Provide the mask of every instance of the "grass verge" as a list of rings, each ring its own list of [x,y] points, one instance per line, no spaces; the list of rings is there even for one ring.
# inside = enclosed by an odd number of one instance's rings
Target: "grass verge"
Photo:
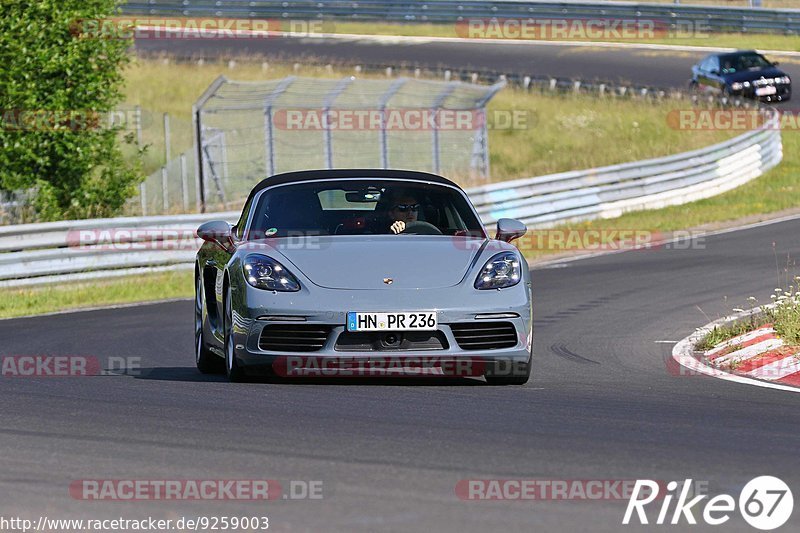
[[[25,288],[0,288],[0,318],[8,318],[47,313],[70,309],[88,308],[118,304],[150,301],[174,298],[193,297],[193,287],[192,270],[183,270],[124,277],[99,281],[48,285]]]

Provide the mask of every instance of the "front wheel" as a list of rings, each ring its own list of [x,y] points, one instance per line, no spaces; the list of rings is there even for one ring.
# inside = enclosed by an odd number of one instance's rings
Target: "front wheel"
[[[201,373],[206,374],[219,373],[222,369],[221,359],[207,348],[204,337],[204,320],[203,315],[204,309],[203,294],[204,296],[202,278],[198,274],[196,278],[195,319],[195,352],[196,366]]]
[[[245,373],[238,363],[235,351],[235,341],[233,333],[233,314],[231,298],[231,289],[227,288],[224,299],[225,335],[225,363],[227,378],[232,382],[242,382],[245,378]]]

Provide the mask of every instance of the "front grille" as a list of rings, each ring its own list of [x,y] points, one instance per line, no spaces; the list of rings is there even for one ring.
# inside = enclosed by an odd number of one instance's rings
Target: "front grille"
[[[512,323],[508,322],[485,322],[478,321],[466,323],[457,323],[449,325],[460,348],[464,350],[488,350],[514,347],[517,343],[517,336],[516,331]]]
[[[258,345],[262,350],[271,351],[300,352],[311,352],[320,350],[324,345],[331,331],[332,326],[311,324],[269,324],[263,328]]]
[[[767,79],[761,78],[763,79],[758,79],[753,81],[753,85],[757,87],[761,87],[771,85],[775,85],[774,78]]]
[[[345,331],[339,335],[334,348],[338,351],[398,351],[443,350],[449,347],[446,337],[441,331],[395,332],[349,332]]]

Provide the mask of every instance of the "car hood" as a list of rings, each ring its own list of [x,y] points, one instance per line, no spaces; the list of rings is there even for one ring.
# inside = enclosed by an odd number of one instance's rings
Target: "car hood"
[[[489,241],[483,238],[407,235],[391,235],[387,236],[350,236],[291,238],[256,241],[248,245],[249,252],[261,252],[273,257],[295,273],[300,273],[317,286],[334,289],[426,289],[450,287],[459,284],[473,267],[479,255]],[[391,283],[386,283],[384,279],[391,279]]]
[[[757,80],[763,77],[766,78],[772,78],[786,76],[786,74],[778,68],[774,67],[755,71],[743,71],[725,75],[725,79],[730,82],[740,82]]]

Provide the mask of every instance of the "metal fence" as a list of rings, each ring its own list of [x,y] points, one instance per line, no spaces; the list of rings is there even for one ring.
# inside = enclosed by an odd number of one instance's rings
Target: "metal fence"
[[[488,134],[485,105],[505,84],[504,80],[488,86],[454,81],[444,82],[401,77],[385,79],[361,79],[351,76],[338,79],[291,78],[256,82],[234,82],[221,77],[212,84],[194,107],[197,135],[198,182],[204,206],[224,207],[245,198],[254,184],[265,176],[288,171],[315,168],[401,168],[447,174],[466,184],[478,184],[489,180]]]
[[[486,225],[490,226],[500,217],[520,218],[531,227],[546,227],[585,219],[615,217],[627,211],[681,204],[718,194],[754,179],[779,163],[782,158],[781,132],[777,125],[779,117],[774,111],[765,126],[725,142],[699,150],[662,158],[625,164],[499,183],[467,190]],[[61,282],[176,268],[191,268],[199,244],[193,232],[201,222],[221,218],[233,223],[238,217],[238,211],[207,214],[75,221],[0,227],[0,286],[31,285],[57,281]]]
[[[172,16],[204,16],[248,18],[357,20],[372,21],[454,23],[472,18],[523,18],[582,19],[609,18],[644,21],[659,20],[675,29],[706,28],[711,31],[729,31],[783,33],[800,33],[800,9],[739,8],[701,5],[598,1],[476,0],[428,0],[409,2],[397,2],[390,0],[294,0],[290,2],[278,0],[134,0],[124,6],[125,13],[139,15]]]

